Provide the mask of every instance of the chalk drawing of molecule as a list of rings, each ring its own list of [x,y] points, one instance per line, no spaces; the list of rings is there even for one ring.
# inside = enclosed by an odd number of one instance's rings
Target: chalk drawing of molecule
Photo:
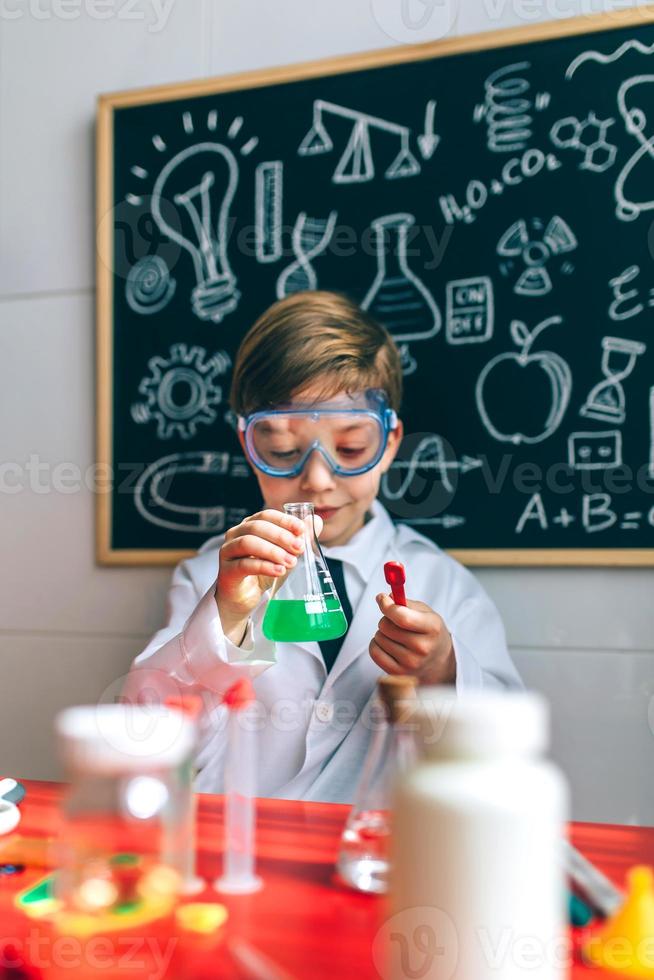
[[[563,118],[555,123],[550,132],[550,138],[557,148],[576,150],[584,154],[584,158],[578,168],[603,173],[613,165],[616,159],[617,147],[607,141],[606,134],[610,126],[616,121],[612,118],[600,120],[592,110],[584,121],[572,116]]]

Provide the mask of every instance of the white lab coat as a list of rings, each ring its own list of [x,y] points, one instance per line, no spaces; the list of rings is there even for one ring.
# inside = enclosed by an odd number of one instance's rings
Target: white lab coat
[[[472,574],[409,525],[394,525],[384,507],[375,500],[368,523],[345,545],[324,549],[325,555],[343,560],[347,591],[355,614],[331,673],[327,674],[317,642],[274,643],[264,638],[261,629],[267,594],[252,615],[243,644],[238,648],[224,637],[214,595],[221,537],[209,540],[197,555],[176,567],[168,599],[169,621],[135,660],[124,692],[129,699],[159,699],[171,694],[201,694],[204,703],[196,789],[201,792],[222,793],[227,710],[220,704],[221,694],[241,675],[251,676],[256,694],[256,728],[258,736],[260,796],[340,802],[351,802],[374,724],[370,715],[376,681],[383,671],[371,660],[368,649],[381,615],[374,596],[388,590],[383,574],[383,563],[393,559],[406,565],[408,597],[425,602],[442,616],[452,635],[457,665],[457,689],[522,686],[507,650],[503,625],[496,609]]]

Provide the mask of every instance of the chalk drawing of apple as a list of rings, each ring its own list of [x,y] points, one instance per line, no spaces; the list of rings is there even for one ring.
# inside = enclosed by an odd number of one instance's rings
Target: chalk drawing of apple
[[[563,318],[556,316],[543,321],[531,331],[521,321],[512,321],[510,329],[511,337],[519,350],[501,354],[489,361],[480,374],[475,389],[477,407],[484,426],[493,438],[518,445],[539,443],[550,437],[559,427],[569,404],[572,388],[572,376],[569,365],[561,356],[550,351],[531,352],[534,342],[541,332],[552,325],[561,323]],[[515,396],[515,389],[525,391],[525,384],[530,392],[533,425],[530,432],[514,431],[502,431],[491,419],[487,403],[489,388],[496,394],[500,390],[503,399],[515,413],[515,427],[528,427],[523,420],[531,414],[521,408],[520,400],[511,401]]]

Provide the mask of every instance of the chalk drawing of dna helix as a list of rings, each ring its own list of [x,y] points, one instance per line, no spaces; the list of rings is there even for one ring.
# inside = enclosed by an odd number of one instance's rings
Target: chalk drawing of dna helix
[[[338,211],[331,211],[326,219],[312,218],[302,211],[296,220],[292,235],[292,245],[296,260],[283,271],[277,280],[277,298],[281,299],[298,291],[316,289],[318,280],[311,261],[327,250],[334,232],[338,215]]]

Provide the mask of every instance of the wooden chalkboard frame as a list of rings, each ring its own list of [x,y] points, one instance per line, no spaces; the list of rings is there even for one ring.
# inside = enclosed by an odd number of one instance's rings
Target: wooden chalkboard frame
[[[194,554],[194,550],[115,549],[111,545],[113,350],[113,272],[106,258],[113,255],[113,226],[103,219],[113,206],[114,113],[117,109],[297,81],[470,52],[505,48],[517,45],[654,23],[654,4],[627,10],[613,11],[431,42],[235,74],[196,81],[100,95],[98,99],[97,130],[97,207],[96,211],[97,329],[96,365],[97,377],[97,442],[98,482],[96,497],[96,556],[98,563],[106,565],[171,565]],[[451,549],[449,553],[468,566],[654,566],[654,549],[508,549]]]

